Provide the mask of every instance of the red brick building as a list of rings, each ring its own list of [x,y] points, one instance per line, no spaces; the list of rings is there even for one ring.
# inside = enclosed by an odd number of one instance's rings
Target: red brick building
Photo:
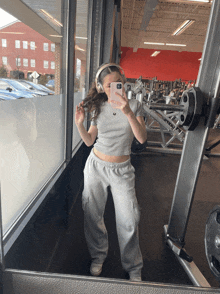
[[[55,44],[34,30],[23,23],[18,21],[5,26],[0,28],[0,66],[4,65],[8,71],[8,77],[11,71],[19,70],[23,72],[26,79],[28,74],[35,71],[43,75],[55,75]]]

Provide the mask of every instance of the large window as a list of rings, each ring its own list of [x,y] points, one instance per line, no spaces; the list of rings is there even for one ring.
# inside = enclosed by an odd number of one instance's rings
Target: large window
[[[34,7],[30,5],[27,11],[22,14],[23,18],[18,22],[0,28],[1,38],[1,47],[7,47],[7,50],[2,50],[1,62],[7,66],[7,78],[15,82],[15,79],[23,79],[34,84],[23,86],[18,82],[13,84],[0,81],[0,87],[3,91],[7,91],[7,95],[13,94],[18,98],[23,97],[23,99],[13,99],[5,103],[1,101],[0,110],[0,135],[1,139],[0,150],[0,168],[3,235],[9,240],[15,237],[9,237],[17,232],[16,224],[18,219],[26,218],[26,208],[33,200],[46,196],[42,190],[46,184],[56,177],[63,167],[65,160],[65,101],[66,97],[61,90],[61,81],[60,74],[62,70],[62,44],[63,40],[60,26],[50,27],[51,23],[47,20],[43,20],[41,16],[38,17]],[[55,17],[61,19],[63,1],[57,0]],[[31,21],[31,26],[26,25],[30,15],[26,15],[31,8],[37,17]],[[48,33],[46,27],[56,32],[55,37]],[[8,245],[6,241],[5,253],[8,249]],[[19,8],[24,10],[24,4]],[[9,34],[10,31],[17,34]],[[48,21],[47,27],[44,22]],[[11,87],[10,92],[6,89]]]

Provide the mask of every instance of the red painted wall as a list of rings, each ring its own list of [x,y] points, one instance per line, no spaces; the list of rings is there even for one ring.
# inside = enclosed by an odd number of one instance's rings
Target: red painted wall
[[[125,47],[121,47],[122,54],[120,62],[120,66],[124,69],[125,75],[128,78],[135,78],[135,79],[140,77],[152,79],[153,77],[157,77],[158,80],[171,81],[175,81],[176,79],[180,79],[183,81],[196,80],[198,74],[200,63],[199,58],[201,58],[202,54],[201,52],[191,52],[181,51],[183,52],[176,51],[164,50],[159,53],[156,57],[151,57],[152,53],[156,50],[150,49],[139,49],[134,53],[132,48]]]

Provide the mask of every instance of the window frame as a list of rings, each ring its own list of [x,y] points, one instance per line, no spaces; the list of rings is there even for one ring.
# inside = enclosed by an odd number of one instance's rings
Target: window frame
[[[23,49],[27,50],[28,48],[28,41],[22,41],[23,43]],[[27,46],[25,46],[26,43]]]
[[[36,60],[34,59],[30,59],[30,67],[35,68],[36,66]],[[34,67],[32,64],[34,61]]]
[[[27,58],[23,58],[23,65],[24,67],[28,67],[28,59]],[[27,61],[27,65],[26,66],[25,61]]]
[[[55,61],[51,61],[51,67],[50,68],[54,70],[55,70]],[[52,67],[52,65],[53,65],[53,66]]]
[[[35,50],[35,41],[31,41],[30,44],[30,48],[31,50]]]
[[[43,63],[43,67],[44,69],[48,69],[49,67],[49,62],[46,60],[44,60]],[[47,68],[45,65],[47,62]]]
[[[49,43],[43,43],[43,51],[47,52],[48,50],[49,52]]]
[[[21,58],[19,57],[17,58],[15,58],[16,66],[21,66]]]
[[[20,45],[21,41],[19,40],[15,40],[15,48],[17,49],[21,48],[21,43]],[[17,45],[19,41],[19,48]]]
[[[51,43],[51,52],[55,52],[55,43]]]
[[[8,60],[7,56],[2,56],[2,64],[5,66],[9,65],[8,64]],[[6,60],[6,63],[3,61]]]
[[[7,48],[7,39],[2,39],[2,46],[3,48]]]

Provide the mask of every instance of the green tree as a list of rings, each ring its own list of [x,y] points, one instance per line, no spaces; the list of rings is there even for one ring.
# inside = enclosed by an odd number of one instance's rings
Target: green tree
[[[5,66],[2,64],[2,66],[0,68],[0,77],[3,78],[7,77],[8,72]]]

